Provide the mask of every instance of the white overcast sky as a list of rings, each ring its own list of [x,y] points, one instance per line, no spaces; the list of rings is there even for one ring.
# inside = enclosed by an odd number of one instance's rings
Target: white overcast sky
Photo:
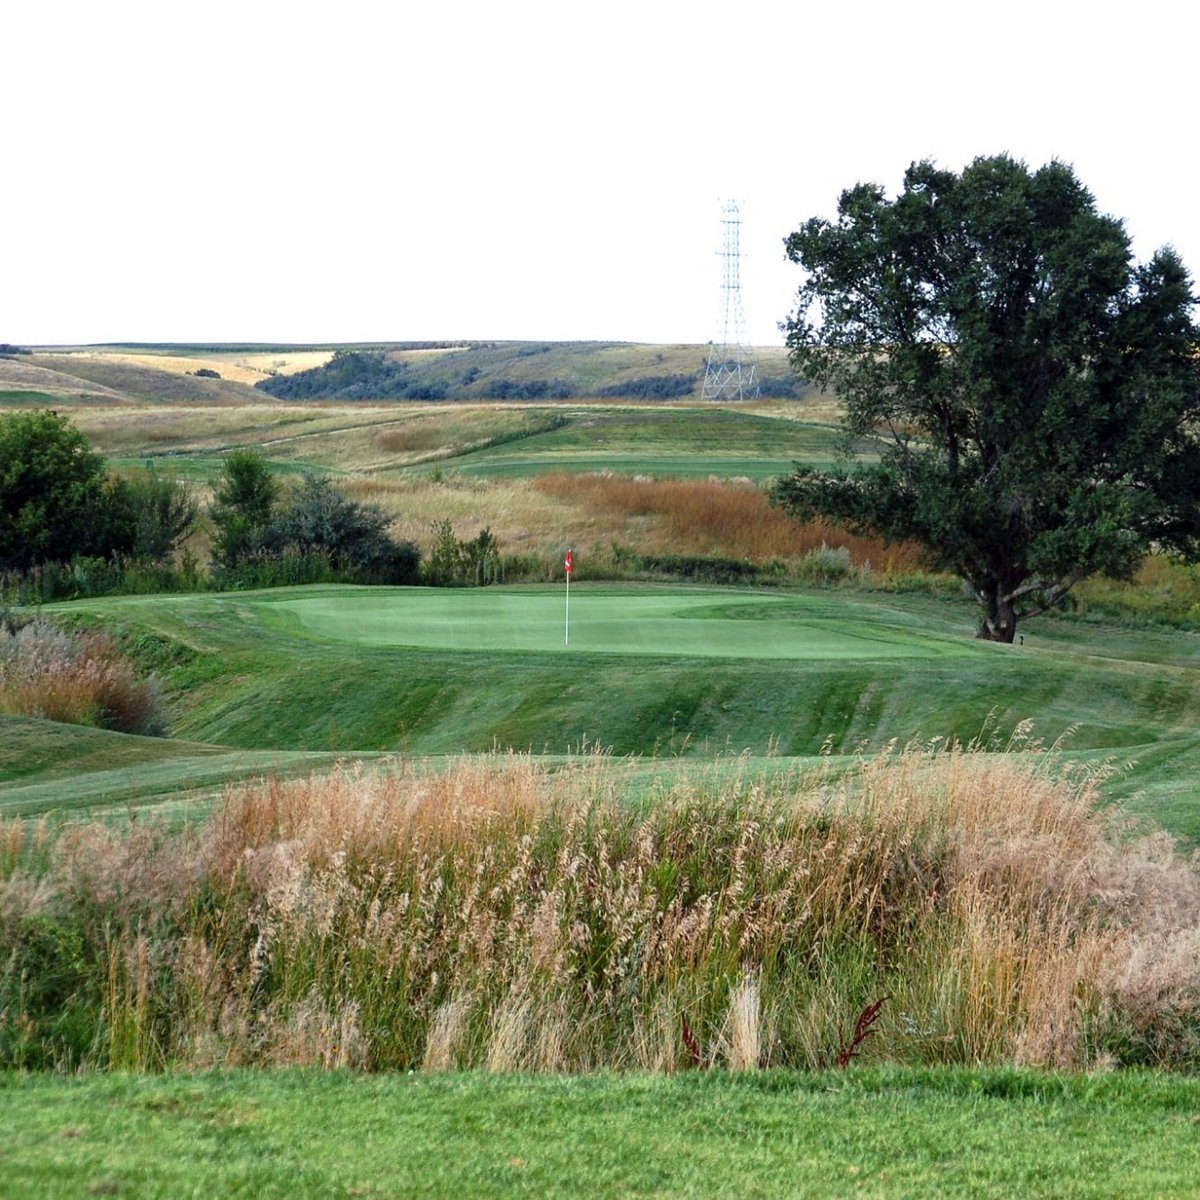
[[[474,338],[704,342],[719,334],[721,200],[741,201],[742,297],[751,341],[776,344],[801,276],[783,257],[782,238],[811,215],[831,215],[841,189],[867,179],[895,191],[909,162],[929,157],[956,171],[978,155],[1008,152],[1036,167],[1054,157],[1072,164],[1103,210],[1125,219],[1139,259],[1168,242],[1200,273],[1200,161],[1197,156],[1199,10],[1185,0],[1089,1],[782,3],[569,2],[271,3],[254,0],[166,3],[29,1],[5,9],[0,58],[0,340],[36,344],[115,341],[330,341]]]

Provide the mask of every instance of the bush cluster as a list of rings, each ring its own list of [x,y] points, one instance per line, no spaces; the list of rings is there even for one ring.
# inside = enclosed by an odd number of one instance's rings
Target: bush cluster
[[[337,350],[329,362],[317,367],[287,375],[274,375],[255,383],[255,387],[279,399],[298,400],[390,400],[394,399],[437,400],[445,398],[449,388],[442,382],[422,382],[412,378],[407,364],[392,358],[383,351],[359,350]]]
[[[696,391],[697,380],[695,376],[676,374],[672,375],[640,377],[623,382],[607,385],[596,390],[594,395],[604,398],[611,397],[657,399],[672,399],[691,395]]]
[[[155,679],[138,679],[111,639],[100,633],[71,634],[40,618],[22,623],[0,613],[0,712],[144,735],[165,735],[167,723],[159,685]]]
[[[382,584],[410,584],[418,581],[419,553],[411,542],[394,540],[387,531],[388,520],[379,508],[350,500],[324,476],[308,476],[297,486],[284,494],[261,456],[252,451],[237,451],[226,458],[210,515],[216,530],[213,546],[215,580],[219,586],[271,586],[275,584],[341,581]]]
[[[208,516],[214,530],[211,573],[205,574],[183,543],[200,521],[199,505],[185,485],[147,472],[115,477],[78,431],[54,412],[0,416],[0,598],[22,604],[108,594],[174,591],[339,581],[374,584],[412,584],[420,580],[420,556],[415,544],[390,536],[388,519],[377,507],[352,501],[325,476],[311,476],[288,488],[281,487],[265,460],[253,450],[235,451],[226,457]]]
[[[82,434],[53,410],[0,415],[0,572],[23,572],[50,563],[62,563],[77,558],[110,558],[115,555],[153,562],[167,560],[193,530],[199,517],[198,505],[183,484],[148,473],[120,477],[109,474],[104,458],[92,451]]]

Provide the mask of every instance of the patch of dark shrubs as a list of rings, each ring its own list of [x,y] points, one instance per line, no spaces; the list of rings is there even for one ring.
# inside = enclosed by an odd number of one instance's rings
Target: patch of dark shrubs
[[[0,343],[0,357],[13,357],[19,355],[28,355],[33,354],[31,350],[27,348],[7,343]]]
[[[217,529],[214,581],[218,587],[261,587],[326,582],[347,582],[396,585],[417,583],[420,576],[420,552],[412,542],[392,538],[387,531],[389,520],[377,506],[362,504],[347,497],[325,476],[308,476],[293,490],[278,500],[272,497],[261,520],[251,519],[234,505],[216,506],[211,514]]]
[[[641,569],[646,572],[666,575],[684,579],[721,584],[753,581],[761,569],[753,563],[746,561],[719,557],[676,555],[642,555],[640,561]]]
[[[672,375],[647,376],[605,386],[596,390],[594,394],[602,398],[672,399],[690,395],[695,391],[697,377],[679,374]]]
[[[501,400],[515,400],[566,399],[574,395],[574,388],[569,382],[559,379],[546,380],[540,379],[521,381],[502,378],[490,380],[484,387],[482,393],[485,398]]]
[[[800,389],[803,385],[801,381],[795,378],[779,377],[764,377],[757,382],[758,393],[761,398],[793,399],[797,397]]]
[[[275,375],[257,382],[255,387],[279,399],[294,400],[382,400],[408,398],[433,399],[441,396],[415,394],[419,389],[430,390],[430,385],[420,383],[411,377],[408,364],[393,359],[381,351],[354,351],[338,350],[327,364],[288,375]]]
[[[222,377],[216,370],[206,367],[202,367],[190,373],[198,378],[221,379]]]

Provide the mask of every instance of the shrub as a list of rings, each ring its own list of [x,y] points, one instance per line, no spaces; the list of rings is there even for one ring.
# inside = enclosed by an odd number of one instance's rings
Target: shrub
[[[661,399],[671,399],[692,395],[696,388],[697,380],[695,376],[675,374],[671,375],[634,378],[627,381],[604,386],[594,391],[597,397],[611,397]]]
[[[244,449],[234,451],[222,461],[222,472],[208,513],[217,533],[212,544],[213,562],[219,570],[229,570],[244,560],[261,552],[262,532],[270,520],[279,494],[279,487],[265,459],[255,451]]]
[[[293,555],[301,559],[324,558],[335,574],[364,583],[407,584],[418,581],[419,553],[412,543],[395,541],[387,534],[388,519],[379,508],[351,500],[338,490],[326,476],[308,476],[281,504],[261,533],[260,547],[263,557]]]
[[[846,546],[830,547],[823,543],[818,547],[811,550],[802,558],[796,573],[799,579],[808,582],[828,585],[842,581],[850,575],[853,569],[849,550]]]
[[[122,481],[123,496],[130,509],[133,526],[130,550],[135,559],[161,562],[170,559],[197,527],[200,512],[199,503],[184,483],[148,472],[133,475]]]
[[[40,618],[16,628],[10,620],[0,624],[0,711],[135,734],[164,735],[167,725],[160,687],[155,679],[138,680],[132,668],[121,657],[113,641],[103,634],[68,634]]]
[[[427,585],[447,587],[462,586],[483,586],[501,581],[504,576],[496,539],[486,527],[473,539],[465,542],[458,539],[449,520],[444,520],[433,525],[433,542],[422,578]]]
[[[562,399],[571,397],[574,393],[574,388],[569,382],[558,379],[549,380],[539,379],[519,381],[505,378],[489,380],[483,387],[482,395],[488,399],[509,400]]]

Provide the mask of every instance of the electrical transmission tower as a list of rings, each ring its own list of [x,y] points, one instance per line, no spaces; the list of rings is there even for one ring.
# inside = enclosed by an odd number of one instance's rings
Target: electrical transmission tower
[[[722,206],[724,280],[722,285],[723,319],[718,322],[721,329],[720,341],[709,342],[709,352],[701,398],[707,400],[752,398],[757,396],[756,367],[750,355],[741,298],[740,277],[740,210],[736,201],[727,201]]]

